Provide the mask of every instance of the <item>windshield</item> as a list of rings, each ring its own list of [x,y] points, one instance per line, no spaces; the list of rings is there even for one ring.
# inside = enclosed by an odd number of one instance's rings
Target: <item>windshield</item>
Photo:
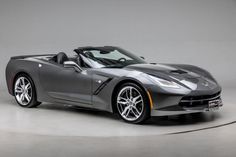
[[[86,50],[83,50],[80,54],[80,56],[85,63],[91,67],[96,68],[121,68],[128,65],[135,64],[139,64],[146,63],[144,60],[130,53],[123,49],[115,47],[111,47],[107,48],[98,48]]]

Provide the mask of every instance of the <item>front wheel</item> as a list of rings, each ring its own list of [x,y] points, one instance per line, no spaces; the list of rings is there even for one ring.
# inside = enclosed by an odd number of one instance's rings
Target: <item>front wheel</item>
[[[33,82],[31,78],[28,76],[24,74],[20,74],[16,79],[15,83],[14,84],[14,95],[17,102],[20,106],[28,108],[35,107],[41,104],[37,101],[35,87]]]
[[[116,105],[118,112],[119,116],[125,121],[131,123],[141,123],[145,121],[150,115],[150,107],[147,100],[148,100],[146,94],[144,90],[137,85],[133,83],[126,83],[122,85],[121,86],[118,90],[116,97]]]

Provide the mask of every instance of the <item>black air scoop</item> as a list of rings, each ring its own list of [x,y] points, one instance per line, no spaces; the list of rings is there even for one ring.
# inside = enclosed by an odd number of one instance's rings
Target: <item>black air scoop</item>
[[[171,70],[170,72],[174,74],[186,74],[188,72],[181,70],[177,69],[179,70]]]

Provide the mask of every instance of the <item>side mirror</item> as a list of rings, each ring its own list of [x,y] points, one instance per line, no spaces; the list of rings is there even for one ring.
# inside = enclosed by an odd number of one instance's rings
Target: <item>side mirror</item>
[[[139,57],[144,60],[146,59],[142,56]]]
[[[76,72],[81,72],[82,70],[80,66],[73,61],[65,61],[63,64],[65,68],[74,68]]]

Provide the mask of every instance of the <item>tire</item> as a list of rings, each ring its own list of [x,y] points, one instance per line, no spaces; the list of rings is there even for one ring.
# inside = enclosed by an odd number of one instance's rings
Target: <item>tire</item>
[[[37,99],[36,93],[35,86],[32,80],[28,75],[24,74],[19,74],[16,78],[14,82],[14,87],[13,92],[14,90],[14,96],[17,103],[22,107],[29,108],[36,107],[42,103],[40,102],[38,102]]]
[[[115,102],[118,114],[122,120],[123,119],[126,122],[136,124],[142,123],[150,117],[150,107],[146,92],[144,90],[134,83],[125,83],[118,88],[117,93],[115,97]],[[130,94],[131,92],[131,96]]]

